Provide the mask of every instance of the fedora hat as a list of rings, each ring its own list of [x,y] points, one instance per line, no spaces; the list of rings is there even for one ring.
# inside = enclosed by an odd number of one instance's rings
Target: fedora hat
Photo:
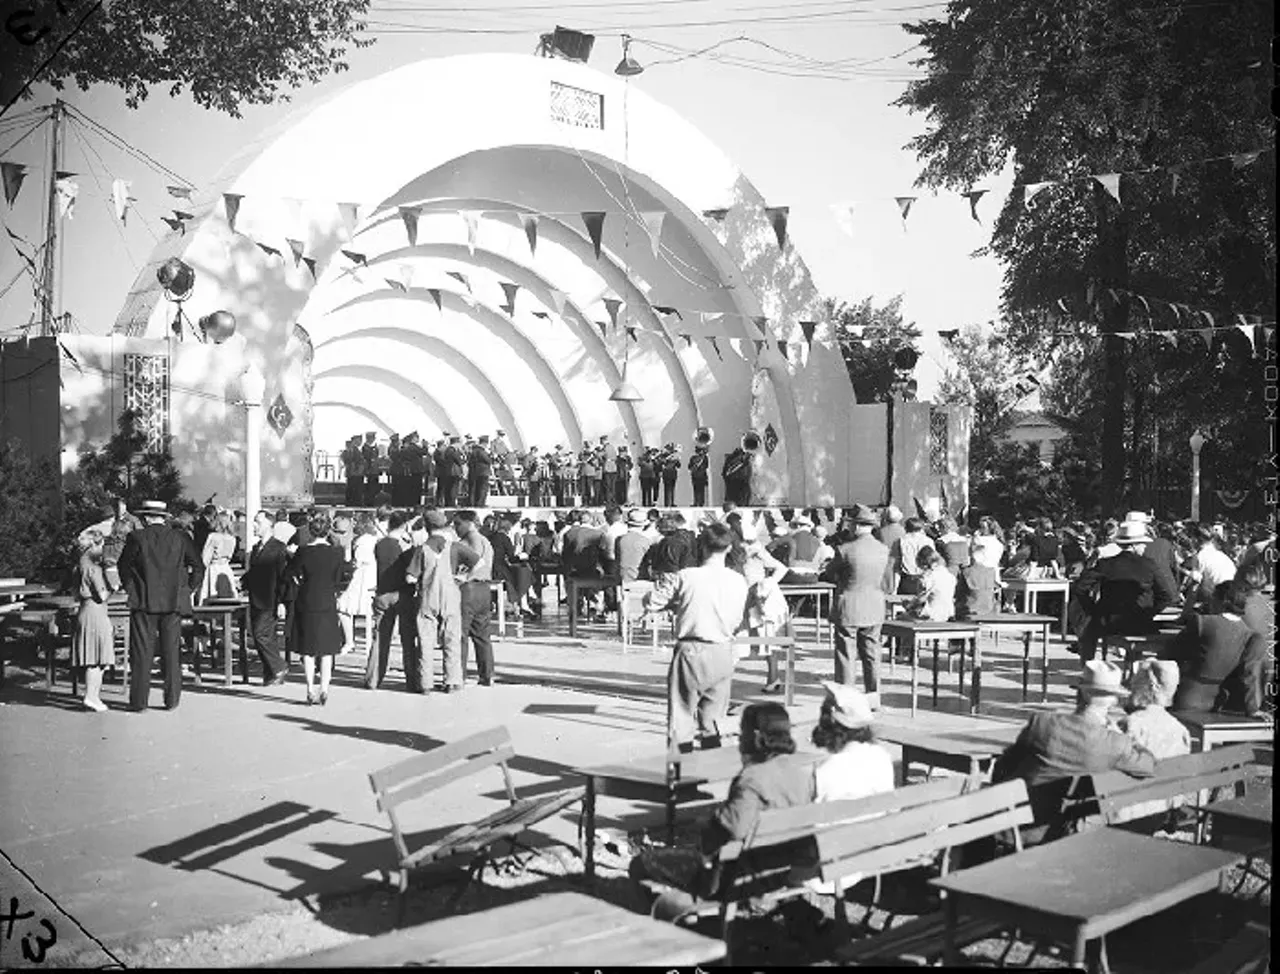
[[[1119,545],[1127,545],[1149,543],[1152,539],[1144,522],[1126,521],[1120,524],[1114,542]]]
[[[832,701],[831,714],[834,721],[844,727],[854,729],[868,726],[873,723],[874,717],[869,699],[866,694],[854,687],[830,681],[822,681],[828,698]]]
[[[1124,522],[1133,522],[1145,524],[1151,523],[1151,518],[1148,513],[1141,511],[1130,511],[1125,515]]]
[[[879,523],[879,519],[872,508],[864,504],[855,504],[849,519],[855,524],[876,525]]]
[[[157,500],[144,500],[133,513],[141,517],[167,517],[169,512],[165,502]]]
[[[1129,692],[1122,684],[1123,671],[1114,664],[1099,660],[1090,660],[1085,662],[1081,680],[1075,684],[1075,688],[1084,693],[1093,695],[1128,696]]]

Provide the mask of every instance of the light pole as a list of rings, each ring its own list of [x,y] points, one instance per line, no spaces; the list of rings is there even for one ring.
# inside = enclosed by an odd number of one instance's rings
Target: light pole
[[[1200,519],[1200,454],[1205,442],[1205,438],[1198,430],[1189,437],[1189,443],[1192,453],[1192,468],[1191,507],[1190,516],[1192,521],[1198,523]]]
[[[241,391],[246,412],[245,421],[245,464],[244,468],[246,528],[245,551],[251,550],[254,542],[252,535],[254,518],[261,506],[261,476],[260,447],[263,416],[262,405],[267,381],[255,364],[249,363],[241,377]]]

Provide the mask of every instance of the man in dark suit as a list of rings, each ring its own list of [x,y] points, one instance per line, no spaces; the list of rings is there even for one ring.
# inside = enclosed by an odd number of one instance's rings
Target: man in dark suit
[[[283,606],[279,598],[281,582],[288,559],[286,546],[273,535],[273,519],[266,511],[258,511],[253,523],[256,541],[247,558],[247,569],[242,579],[242,587],[249,600],[250,641],[258,653],[263,666],[263,686],[275,686],[285,684],[287,672],[276,638],[276,620],[283,617]]]
[[[164,680],[164,700],[166,709],[175,709],[179,703],[182,677],[180,663],[180,600],[182,591],[199,592],[204,573],[204,566],[191,538],[181,531],[168,525],[167,504],[159,501],[146,501],[137,513],[145,525],[127,537],[119,562],[120,577],[130,605],[130,709],[139,712],[147,710],[153,659],[159,649]]]
[[[468,466],[468,502],[474,507],[485,508],[487,504],[492,472],[492,460],[489,453],[489,437],[483,434],[470,450]]]
[[[879,519],[867,505],[856,504],[847,524],[854,540],[841,545],[821,577],[835,584],[832,612],[835,647],[835,682],[851,686],[855,684],[852,666],[852,656],[855,651],[862,668],[863,689],[873,710],[879,707],[880,634],[885,615],[885,587],[888,576],[889,550],[872,535]]]
[[[1107,633],[1139,635],[1152,630],[1154,616],[1177,600],[1178,595],[1152,561],[1145,557],[1145,546],[1152,540],[1144,524],[1137,522],[1121,523],[1115,542],[1122,549],[1118,555],[1103,559],[1082,572],[1074,587],[1078,605],[1085,619],[1077,650],[1084,661],[1094,659],[1098,641]]]
[[[443,504],[451,508],[456,507],[458,502],[458,492],[463,476],[463,455],[461,451],[462,437],[454,435],[450,437],[449,445],[445,448],[441,466],[438,466],[437,474],[440,478],[443,492]]]

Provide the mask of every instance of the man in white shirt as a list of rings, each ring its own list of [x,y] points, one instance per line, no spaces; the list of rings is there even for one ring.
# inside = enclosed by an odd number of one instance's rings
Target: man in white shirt
[[[668,721],[668,742],[683,752],[691,751],[698,737],[704,749],[719,747],[726,722],[734,664],[732,637],[747,626],[747,583],[743,575],[725,566],[725,557],[734,540],[729,527],[716,523],[705,527],[699,540],[704,559],[699,567],[682,569],[669,581],[665,581],[645,596],[645,610],[654,614],[672,606],[675,612],[676,645],[668,677],[669,716]]]
[[[1195,556],[1190,578],[1197,585],[1194,600],[1197,604],[1204,604],[1210,601],[1217,586],[1234,578],[1236,573],[1235,563],[1219,547],[1220,541],[1211,529],[1201,526],[1196,533],[1200,547]]]

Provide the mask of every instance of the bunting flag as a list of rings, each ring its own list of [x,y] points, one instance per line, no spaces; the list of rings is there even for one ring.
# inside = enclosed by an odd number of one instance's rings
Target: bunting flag
[[[479,211],[469,210],[460,210],[459,213],[464,221],[466,232],[468,249],[471,255],[474,256],[476,245],[480,215]]]
[[[432,287],[427,289],[437,308],[438,312],[442,311],[442,290],[439,288]]]
[[[1204,342],[1207,350],[1212,351],[1213,343],[1213,330],[1208,328],[1204,329],[1199,329],[1198,333]]]
[[[257,246],[265,253],[269,256],[279,257],[281,254],[280,250],[261,242],[256,242]]]
[[[693,338],[690,334],[686,333],[680,333],[678,337],[682,338],[686,343],[686,348],[692,346],[693,342]]]
[[[677,319],[683,321],[683,315],[680,310],[674,307],[654,305],[653,310],[658,313],[665,316],[670,316],[674,315]]]
[[[168,225],[172,231],[178,232],[185,236],[185,223],[180,219],[162,216],[162,221]]]
[[[302,241],[290,238],[286,238],[286,242],[293,256],[296,267],[300,265],[305,247]]]
[[[903,196],[894,198],[899,208],[901,214],[901,218],[905,229],[907,219],[911,206],[917,197]]]
[[[786,342],[782,340],[777,340],[776,344],[779,352],[784,359],[789,361],[788,346]]]
[[[57,198],[59,219],[71,219],[74,214],[74,208],[79,188],[78,184],[70,178],[74,173],[59,173],[55,183],[55,190]]]
[[[169,185],[165,187],[169,195],[174,198],[180,199],[191,200],[193,191],[191,188],[181,186]]]
[[[599,259],[601,252],[602,234],[606,213],[601,211],[582,211],[581,216],[592,244],[596,258]]]
[[[940,330],[937,332],[938,336],[949,343],[953,343],[958,338],[960,331],[959,327],[954,329]]]
[[[724,320],[725,316],[724,312],[700,312],[699,318],[703,326],[714,325]]]
[[[718,360],[723,361],[723,356],[715,336],[709,336],[707,339],[715,352]]]
[[[0,178],[3,184],[3,191],[6,203],[10,206],[15,202],[28,169],[27,165],[5,161],[0,161]]]
[[[768,333],[768,321],[767,316],[755,316],[749,319],[757,331],[760,337],[765,337]]]
[[[414,269],[412,265],[408,263],[401,263],[399,266],[399,280],[404,284],[406,291],[412,290],[414,275]]]
[[[419,206],[399,206],[398,211],[405,227],[408,241],[410,247],[416,247],[417,241],[418,223],[423,207]]]
[[[358,216],[359,204],[348,202],[344,203],[340,202],[337,206],[340,218],[347,232],[348,239],[352,239],[355,235],[355,231],[359,218]]]
[[[131,181],[120,179],[114,179],[112,186],[112,195],[116,216],[123,224],[127,225],[127,216],[131,203],[137,201],[130,195]]]
[[[977,205],[980,200],[989,190],[984,189],[974,189],[961,194],[969,201],[972,219],[980,224],[982,223],[977,211]]]
[[[238,213],[243,196],[243,194],[223,193],[224,212],[227,223],[230,229],[235,232]]]
[[[1251,165],[1258,159],[1261,154],[1261,150],[1257,150],[1248,152],[1235,154],[1232,158],[1233,169],[1237,169],[1245,168]]]
[[[566,292],[553,288],[549,288],[549,295],[556,311],[557,316],[563,316],[567,298]]]
[[[829,207],[840,229],[848,236],[854,237],[855,233],[853,217],[856,204],[852,202],[835,203]]]
[[[625,328],[625,332],[629,340],[634,341],[638,341],[637,328],[629,326]]]
[[[536,317],[546,320],[550,321],[550,314],[544,311],[536,310],[531,313]]]
[[[314,280],[318,279],[316,258],[303,256],[301,259],[303,264],[306,266],[310,274]]]
[[[610,318],[611,325],[616,329],[617,326],[619,313],[624,303],[621,299],[614,297],[606,297],[601,299]]]
[[[364,254],[344,249],[341,253],[356,264],[363,266],[367,264],[367,259]]]
[[[734,353],[740,357],[743,357],[743,340],[738,338],[731,338],[729,340],[729,344]]]
[[[1095,174],[1094,178],[1103,189],[1114,198],[1117,203],[1121,204],[1120,187],[1120,173]]]
[[[761,355],[766,345],[766,341],[763,339],[752,339],[755,353],[757,358]]]
[[[520,218],[528,243],[531,256],[536,255],[536,250],[538,235],[539,217],[535,214],[521,213]]]
[[[789,211],[789,207],[766,207],[765,212],[773,227],[780,250],[784,250],[787,232],[787,226]]]
[[[1251,325],[1237,325],[1235,327],[1245,338],[1249,346],[1251,355],[1256,355],[1256,347],[1255,343],[1254,330]]]
[[[461,272],[455,271],[448,271],[447,274],[460,282],[465,288],[469,295],[472,293],[471,285],[467,276]]]
[[[603,338],[607,339],[608,335],[608,323],[605,321],[598,320],[594,322],[600,330],[602,337]]]
[[[402,281],[391,278],[383,278],[389,287],[398,292],[403,293],[407,293],[407,287]]]
[[[514,317],[516,295],[519,289],[519,285],[511,282],[501,281],[500,285],[503,291],[505,299],[505,303],[499,306],[510,316]]]
[[[726,218],[730,208],[714,208],[705,210],[702,213],[703,217],[718,222],[723,222]]]
[[[661,234],[666,214],[666,211],[644,211],[641,215],[646,231],[649,236],[654,257],[659,257],[661,246]]]
[[[812,346],[813,341],[816,328],[816,322],[810,321],[801,321],[799,324],[807,345]]]
[[[1023,186],[1023,205],[1029,209],[1034,207],[1033,199],[1044,189],[1053,184],[1050,182],[1040,182],[1028,183]]]
[[[176,219],[183,221],[189,221],[195,218],[192,213],[174,209],[176,210],[172,211]]]

